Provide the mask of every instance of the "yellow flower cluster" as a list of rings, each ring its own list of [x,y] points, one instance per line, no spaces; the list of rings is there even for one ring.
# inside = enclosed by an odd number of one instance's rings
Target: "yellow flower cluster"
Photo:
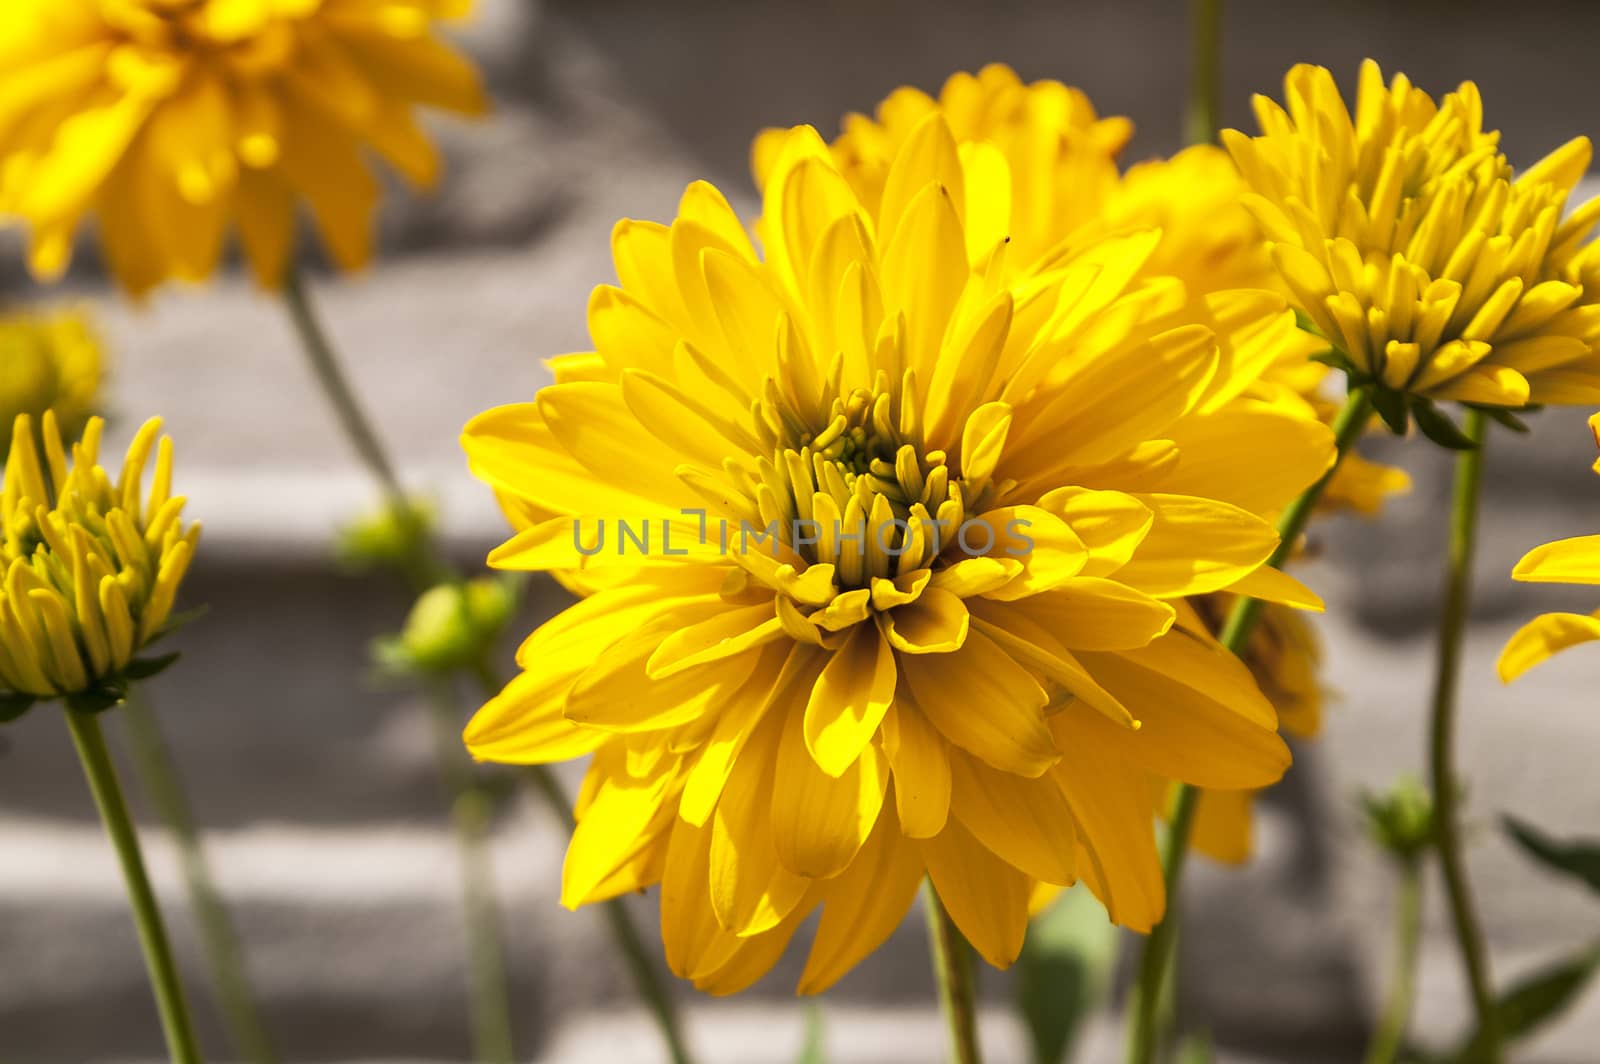
[[[153,418],[135,436],[115,483],[97,460],[102,421],[91,418],[81,441],[72,445],[70,463],[54,414],[47,411],[38,427],[27,414],[16,418],[0,499],[5,571],[0,594],[0,681],[9,693],[37,698],[118,695],[121,674],[169,620],[179,584],[189,566],[201,530],[181,523],[184,498],[171,496],[172,446]],[[154,450],[156,467],[148,494],[143,489],[144,471]]]
[[[78,436],[96,407],[105,370],[103,347],[85,311],[65,310],[50,313],[26,311],[0,313],[0,424],[11,425],[19,414],[41,417],[47,410],[53,411],[64,437]],[[0,446],[10,447],[7,436]]]
[[[438,155],[416,122],[414,107],[427,104],[473,115],[486,108],[476,70],[432,33],[435,19],[466,14],[468,0],[9,0],[0,9],[0,69],[6,72],[7,92],[0,104],[0,214],[18,217],[32,229],[30,266],[41,279],[58,277],[70,260],[74,235],[86,215],[96,214],[107,258],[123,288],[138,295],[169,279],[200,280],[214,272],[229,229],[236,228],[246,256],[263,285],[279,285],[294,248],[296,201],[305,200],[335,263],[350,270],[370,257],[372,215],[381,191],[362,154],[370,148],[416,185],[430,185],[438,174]]]
[[[1258,95],[1254,100],[1261,136],[1224,131],[1225,143],[1253,192],[1244,199],[1272,243],[1272,261],[1305,312],[1345,359],[1354,383],[1375,385],[1380,411],[1396,430],[1405,427],[1408,406],[1426,432],[1437,422],[1423,400],[1444,399],[1497,408],[1600,402],[1600,308],[1594,296],[1600,253],[1587,236],[1600,216],[1600,200],[1562,217],[1570,194],[1590,163],[1588,139],[1576,138],[1515,178],[1498,145],[1498,133],[1483,130],[1483,107],[1475,84],[1465,83],[1437,103],[1399,74],[1386,86],[1375,62],[1364,63],[1353,117],[1327,69],[1298,65],[1285,78],[1285,106]]]

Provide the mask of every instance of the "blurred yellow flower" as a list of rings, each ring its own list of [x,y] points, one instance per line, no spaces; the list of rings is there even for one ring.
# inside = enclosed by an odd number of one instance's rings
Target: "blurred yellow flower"
[[[474,717],[464,739],[480,759],[534,764],[592,754],[564,870],[563,903],[574,907],[661,883],[662,932],[671,969],[711,992],[735,992],[768,971],[808,913],[823,910],[800,990],[824,990],[892,933],[927,875],[958,926],[990,963],[1008,965],[1020,949],[1035,881],[1090,884],[1117,923],[1148,930],[1165,908],[1153,830],[1152,774],[1219,788],[1257,788],[1278,778],[1289,761],[1271,708],[1239,661],[1173,625],[1183,596],[1227,589],[1315,608],[1315,596],[1263,563],[1278,539],[1260,513],[1279,508],[1329,468],[1332,434],[1312,420],[1232,402],[1294,328],[1293,314],[1270,292],[1215,292],[1191,306],[1179,281],[1144,277],[1159,236],[1144,231],[1103,237],[1035,266],[1008,263],[1012,218],[986,209],[1013,180],[1006,158],[963,150],[943,114],[928,113],[891,156],[876,195],[859,193],[809,126],[766,140],[762,256],[714,187],[691,184],[671,226],[624,220],[613,232],[619,286],[596,289],[588,313],[595,351],[554,360],[556,381],[532,402],[492,409],[470,422],[462,439],[476,474],[496,490],[520,532],[490,556],[497,568],[557,571],[587,598],[537,629],[518,654],[524,671]]]
[[[1600,639],[1600,611],[1587,615],[1561,612],[1545,614],[1535,618],[1513,635],[1496,664],[1502,682],[1509,683],[1528,670],[1571,646]],[[1600,534],[1559,540],[1534,548],[1517,563],[1512,574],[1514,579],[1526,582],[1600,585]],[[1600,446],[1600,414],[1595,414],[1589,423]],[[1595,470],[1600,473],[1600,461],[1596,461]]]
[[[1224,131],[1224,141],[1253,192],[1244,198],[1271,241],[1273,262],[1305,313],[1348,361],[1353,384],[1374,383],[1379,413],[1398,432],[1414,414],[1422,430],[1435,434],[1439,415],[1424,400],[1455,400],[1491,408],[1600,402],[1600,356],[1593,351],[1600,329],[1594,286],[1600,253],[1587,237],[1600,215],[1600,201],[1590,202],[1563,220],[1567,199],[1591,159],[1588,139],[1576,138],[1515,178],[1493,132],[1483,131],[1479,90],[1468,81],[1437,103],[1399,74],[1386,86],[1375,62],[1363,63],[1353,118],[1327,69],[1299,64],[1285,78],[1286,109],[1262,96],[1254,98],[1262,136]]]
[[[0,105],[0,214],[19,218],[31,228],[30,266],[37,277],[53,280],[68,266],[75,230],[94,213],[109,264],[123,287],[136,296],[169,279],[200,280],[214,272],[229,229],[233,227],[260,283],[276,288],[294,250],[296,202],[305,200],[334,262],[346,270],[361,267],[371,254],[372,216],[381,191],[363,155],[370,149],[419,186],[434,182],[439,164],[435,150],[416,123],[413,107],[424,104],[471,114],[485,110],[483,90],[473,66],[434,36],[434,20],[466,14],[471,0],[8,0],[0,9],[0,68],[6,71],[8,92]]]
[[[19,414],[42,416],[47,409],[53,411],[64,436],[77,437],[96,408],[105,368],[102,345],[86,312],[68,309],[48,312],[26,310],[0,312],[0,423],[11,425]],[[9,436],[0,445],[9,448]]]
[[[180,522],[184,498],[171,496],[172,450],[170,438],[159,436],[161,421],[152,418],[136,433],[115,483],[97,462],[102,420],[91,418],[80,442],[72,444],[70,462],[53,412],[45,412],[37,436],[31,416],[17,417],[0,497],[5,573],[0,595],[0,683],[14,695],[40,698],[82,696],[115,700],[124,671],[168,621],[180,583],[192,559],[201,529]],[[154,477],[147,495],[142,482],[152,451],[156,452]]]

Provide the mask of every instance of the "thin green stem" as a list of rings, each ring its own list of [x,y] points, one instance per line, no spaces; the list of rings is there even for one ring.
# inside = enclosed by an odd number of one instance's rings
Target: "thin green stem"
[[[1462,646],[1470,609],[1471,569],[1475,552],[1487,419],[1480,411],[1468,409],[1462,425],[1463,433],[1477,446],[1459,453],[1457,460],[1447,558],[1447,577],[1439,625],[1437,667],[1430,721],[1430,782],[1435,813],[1437,848],[1452,920],[1479,1025],[1481,1059],[1487,1064],[1496,1064],[1501,1058],[1499,1024],[1492,993],[1487,956],[1464,865],[1458,814],[1460,789],[1453,766],[1457,696]]]
[[[463,908],[466,924],[475,1058],[485,1064],[513,1064],[515,1056],[506,964],[501,946],[499,913],[495,894],[489,842],[494,799],[478,781],[459,738],[459,707],[447,682],[431,684],[436,760],[451,795],[452,822],[459,850]]]
[[[145,698],[134,692],[122,710],[137,772],[159,817],[171,833],[178,849],[182,872],[219,1005],[229,1033],[243,1058],[256,1064],[276,1064],[280,1059],[263,1021],[250,981],[241,943],[211,871],[187,795],[153,709]]]
[[[1220,126],[1221,94],[1221,45],[1223,0],[1190,0],[1191,80],[1185,123],[1187,141],[1191,144],[1206,144],[1215,142]]]
[[[1159,1002],[1172,961],[1180,906],[1179,893],[1199,791],[1180,784],[1172,812],[1163,859],[1163,869],[1167,903],[1167,913],[1146,940],[1128,1010],[1128,1064],[1152,1064],[1159,1041]],[[1351,391],[1331,424],[1336,444],[1335,461],[1324,476],[1292,502],[1278,520],[1279,543],[1266,564],[1280,569],[1294,551],[1316,505],[1347,454],[1366,427],[1372,413],[1370,396],[1363,388]],[[1234,606],[1219,635],[1220,644],[1235,654],[1242,653],[1265,605],[1259,599],[1241,598]]]
[[[671,994],[624,901],[620,897],[603,903],[602,908],[615,945],[629,968],[637,993],[655,1018],[674,1064],[692,1064],[693,1059],[688,1050]],[[543,800],[548,810],[569,834],[575,828],[576,822],[571,805],[554,773],[545,764],[526,767],[526,777],[532,788]],[[473,671],[487,698],[500,692],[501,684],[487,663],[480,663]]]
[[[1421,931],[1422,896],[1421,861],[1413,858],[1401,861],[1396,901],[1393,970],[1381,1019],[1364,1059],[1366,1064],[1394,1064],[1401,1049],[1414,1002]]]
[[[380,489],[394,520],[407,523],[413,552],[404,565],[413,590],[420,592],[449,577],[448,568],[438,559],[436,549],[408,501],[395,469],[370,418],[365,412],[318,317],[299,272],[291,267],[285,275],[283,296],[302,349],[347,438]]]
[[[982,1057],[976,1022],[976,996],[968,943],[954,923],[931,882],[926,883],[925,906],[928,923],[932,959],[942,1010],[948,1029],[953,1064],[981,1064]]]
[[[199,1064],[202,1059],[159,907],[146,871],[136,832],[128,812],[97,716],[66,710],[64,714],[92,794],[107,833],[117,853],[172,1064]]]

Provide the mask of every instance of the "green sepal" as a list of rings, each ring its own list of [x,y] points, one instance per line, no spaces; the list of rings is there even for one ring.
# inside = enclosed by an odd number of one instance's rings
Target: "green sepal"
[[[1451,419],[1428,400],[1412,398],[1411,411],[1420,432],[1433,443],[1450,450],[1461,451],[1477,450],[1478,445],[1465,434]]]
[[[1532,826],[1508,815],[1502,817],[1502,826],[1507,833],[1524,851],[1547,867],[1576,878],[1587,885],[1593,892],[1600,893],[1600,839],[1586,839],[1570,842],[1553,839]]]
[[[1322,364],[1341,371],[1354,378],[1358,372],[1353,363],[1341,352],[1334,348],[1330,348],[1307,356],[1310,361]]]
[[[1108,991],[1117,953],[1117,930],[1094,895],[1081,885],[1065,891],[1050,908],[1033,919],[1015,970],[1016,1001],[1033,1046],[1033,1059],[1042,1064],[1058,1064],[1067,1060],[1094,1010],[1102,1004]]]
[[[88,715],[100,714],[122,703],[126,696],[126,686],[117,680],[104,681],[96,688],[64,697],[65,708],[71,712]]]
[[[1403,393],[1381,388],[1373,388],[1370,394],[1373,406],[1380,418],[1395,436],[1406,436],[1409,424],[1409,419],[1406,399]]]
[[[27,713],[38,700],[35,696],[20,693],[0,694],[0,724],[9,723],[19,719]]]
[[[1320,329],[1305,311],[1296,306],[1294,312],[1297,329],[1319,337],[1323,335]]]
[[[180,629],[205,616],[209,611],[209,606],[201,605],[190,609],[169,615],[166,621],[152,636],[144,645],[148,646],[166,638]]]
[[[180,652],[173,652],[165,655],[135,659],[129,662],[120,672],[120,676],[128,680],[146,680],[158,675],[175,663],[180,657]]]
[[[1491,407],[1468,404],[1470,408],[1481,413],[1490,420],[1520,434],[1527,434],[1531,428],[1520,418],[1510,410],[1502,407]]]

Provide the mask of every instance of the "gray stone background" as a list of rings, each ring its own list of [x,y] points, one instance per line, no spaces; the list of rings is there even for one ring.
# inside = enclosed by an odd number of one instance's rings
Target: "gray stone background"
[[[461,1061],[468,1041],[454,860],[421,707],[406,693],[374,684],[365,666],[368,639],[396,625],[405,603],[381,583],[340,574],[331,563],[331,530],[375,501],[296,353],[283,311],[233,273],[200,291],[169,291],[134,309],[106,289],[87,245],[67,285],[48,296],[91,304],[113,352],[118,443],[147,414],[163,413],[179,446],[181,485],[209,532],[186,594],[212,612],[181,637],[187,659],[152,690],[207,830],[212,857],[243,930],[270,1026],[292,1061]],[[391,198],[382,217],[383,263],[364,277],[317,280],[317,297],[409,481],[438,498],[453,548],[470,564],[501,532],[488,495],[467,476],[454,439],[473,412],[531,395],[545,378],[540,357],[585,346],[583,310],[590,286],[611,279],[606,234],[619,215],[667,219],[685,182],[709,176],[750,211],[744,150],[758,127],[811,120],[825,129],[904,82],[935,88],[949,72],[1005,59],[1028,77],[1061,76],[1139,124],[1131,158],[1175,148],[1185,70],[1183,5],[1173,2],[610,2],[486,0],[461,38],[486,69],[498,110],[486,122],[435,124],[451,169],[436,199]],[[1321,560],[1305,574],[1331,603],[1320,625],[1339,702],[1262,818],[1262,855],[1245,871],[1194,865],[1183,955],[1185,1017],[1213,1031],[1225,1061],[1356,1061],[1386,971],[1391,876],[1356,832],[1354,795],[1421,768],[1428,665],[1448,486],[1446,460],[1420,446],[1396,453],[1418,484],[1380,523],[1335,522],[1316,533]],[[1511,810],[1557,833],[1592,833],[1600,822],[1596,650],[1577,651],[1504,690],[1491,670],[1502,641],[1534,612],[1597,605],[1586,591],[1513,585],[1510,564],[1536,542],[1595,531],[1600,492],[1580,411],[1543,414],[1532,438],[1495,438],[1462,709],[1461,758],[1472,778],[1470,862],[1499,977],[1504,982],[1600,934],[1596,900],[1540,874],[1497,837],[1495,817]],[[40,712],[0,735],[0,1059],[10,1064],[154,1060],[161,1050],[117,876],[59,722]],[[1293,60],[1329,63],[1347,84],[1364,54],[1437,90],[1475,77],[1518,164],[1597,124],[1592,53],[1600,11],[1593,3],[1238,2],[1227,10],[1227,119],[1247,124],[1249,91],[1273,91]],[[523,1054],[547,1062],[655,1061],[661,1055],[593,916],[556,905],[561,837],[533,808],[515,804],[501,818],[495,848]],[[826,997],[829,1060],[929,1063],[941,1055],[920,918]],[[802,1037],[792,961],[750,994],[722,1003],[682,993],[702,1059],[737,1064],[794,1060]],[[1416,1032],[1446,1043],[1467,1020],[1438,890],[1430,891]],[[169,845],[152,824],[146,836],[209,1046],[224,1060]],[[1593,991],[1515,1057],[1540,1064],[1584,1064],[1600,1059],[1600,991]],[[1007,978],[986,974],[984,1023],[993,1061],[1025,1060],[1025,1040],[1007,1010]],[[1081,1060],[1120,1059],[1111,1017],[1091,1030]],[[23,284],[14,240],[0,245],[0,275],[13,293]],[[560,607],[559,592],[539,587],[528,617]]]

